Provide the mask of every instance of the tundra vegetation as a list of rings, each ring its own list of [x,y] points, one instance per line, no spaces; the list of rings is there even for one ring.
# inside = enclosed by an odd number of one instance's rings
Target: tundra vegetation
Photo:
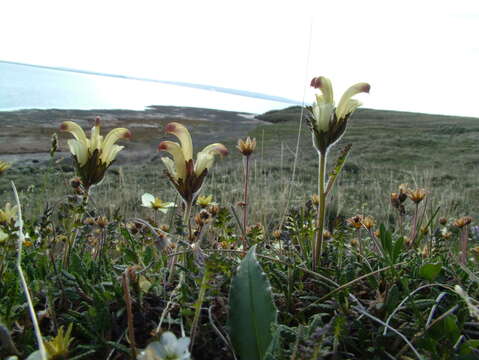
[[[258,117],[274,124],[256,127],[246,138],[207,145],[200,152],[194,152],[195,127],[183,122],[168,122],[164,127],[164,138],[158,140],[161,161],[133,166],[113,166],[117,154],[128,151],[128,139],[136,135],[125,128],[114,128],[103,137],[100,118],[94,119],[89,138],[77,123],[70,121],[59,124],[60,135],[52,134],[51,167],[21,173],[5,161],[0,161],[0,357],[7,359],[236,359],[240,360],[285,359],[477,359],[479,355],[479,228],[475,224],[479,201],[477,189],[477,120],[440,118],[391,112],[371,112],[360,108],[353,96],[370,90],[367,83],[354,84],[335,104],[331,80],[317,76],[310,84],[318,92],[311,107],[296,107],[264,114]],[[58,140],[67,139],[75,174],[62,167]]]

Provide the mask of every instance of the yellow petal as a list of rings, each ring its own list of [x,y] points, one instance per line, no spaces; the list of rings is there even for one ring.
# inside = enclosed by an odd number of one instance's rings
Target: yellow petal
[[[173,160],[167,157],[162,157],[161,159],[165,166],[168,172],[173,178],[178,179],[178,177],[176,173],[175,165]]]
[[[317,131],[321,131],[325,132],[328,131],[331,117],[334,111],[334,105],[329,103],[314,103],[312,109],[312,111],[314,120],[314,124],[313,124]]]
[[[228,155],[228,150],[223,144],[219,143],[214,143],[205,147],[201,152],[206,152],[212,154],[212,155],[217,154],[224,156]]]
[[[70,151],[76,158],[80,166],[84,166],[87,162],[89,153],[88,152],[88,148],[85,144],[78,140],[72,139],[71,139],[67,141]]]
[[[87,139],[85,134],[82,128],[77,124],[71,121],[65,121],[67,122],[63,122],[60,126],[60,130],[63,131],[69,132],[79,141],[84,144],[88,147],[89,143],[89,140]]]
[[[317,97],[317,101],[323,103],[335,104],[334,103],[333,90],[331,81],[327,78],[322,76],[315,78],[311,81],[311,86],[315,87],[320,89],[323,95]]]
[[[205,152],[199,152],[197,155],[197,160],[195,164],[195,170],[194,168],[195,174],[199,176],[206,169],[210,169],[212,166],[214,162],[214,157],[212,154]]]
[[[165,127],[165,132],[169,134],[175,135],[180,141],[185,161],[192,159],[193,153],[193,149],[191,136],[189,132],[186,127],[179,123],[175,122],[170,122]]]
[[[340,109],[339,106],[336,110],[336,117],[339,119],[343,119],[353,112],[360,106],[363,104],[357,100],[353,99],[349,99]]]
[[[96,150],[100,151],[101,150],[103,137],[100,134],[100,128],[98,118],[91,130],[91,132],[90,149],[92,153]]]
[[[200,152],[197,155],[197,160],[195,164],[195,172],[198,176],[206,169],[210,169],[214,162],[214,155],[218,154],[222,156],[227,156],[228,152],[227,148],[221,143],[215,143],[207,146]]]
[[[338,104],[336,111],[337,118],[340,120],[351,113],[351,112],[355,110],[354,106],[348,101],[355,95],[362,93],[369,93],[370,85],[366,83],[357,83],[349,88],[342,96]],[[349,110],[354,109],[351,111]]]
[[[100,157],[101,161],[108,166],[110,165],[112,161],[114,161],[117,155],[124,147],[125,146],[113,145],[112,146],[108,148],[107,152],[103,151]]]
[[[170,153],[173,157],[175,165],[176,174],[177,178],[186,179],[186,164],[184,154],[181,146],[177,143],[170,141],[162,141],[158,147],[159,151],[165,151]]]

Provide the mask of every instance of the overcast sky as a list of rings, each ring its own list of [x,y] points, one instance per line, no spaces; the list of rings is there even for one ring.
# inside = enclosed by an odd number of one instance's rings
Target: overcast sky
[[[187,1],[122,1],[90,0],[76,1],[42,1],[2,0],[0,4],[0,59],[53,66],[59,66],[167,80],[200,83],[252,91],[301,100],[306,90],[306,102],[312,101],[312,92],[307,86],[312,76],[324,75],[332,79],[337,100],[346,87],[356,82],[365,81],[371,83],[371,94],[360,97],[366,107],[473,116],[479,117],[477,84],[479,80],[479,1],[386,1],[340,1],[262,0],[216,1],[201,0]]]

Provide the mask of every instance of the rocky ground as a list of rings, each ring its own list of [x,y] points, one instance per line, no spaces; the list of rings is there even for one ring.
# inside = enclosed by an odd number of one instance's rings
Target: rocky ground
[[[100,115],[102,119],[102,135],[114,127],[126,127],[132,132],[133,136],[131,140],[123,143],[129,151],[122,151],[118,158],[118,164],[148,160],[153,160],[157,157],[156,146],[168,136],[163,133],[163,128],[166,123],[173,121],[179,121],[186,125],[191,131],[196,152],[204,145],[214,142],[230,142],[245,135],[255,127],[266,122],[256,119],[255,114],[197,108],[166,106],[152,106],[143,111],[121,110],[65,110],[53,109],[43,110],[33,109],[5,112],[0,112],[0,160],[12,162],[19,166],[40,165],[48,161],[52,134],[56,132],[60,134],[60,151],[67,151],[66,141],[71,135],[59,133],[58,126],[65,120],[73,120],[86,129],[90,128],[95,117]]]

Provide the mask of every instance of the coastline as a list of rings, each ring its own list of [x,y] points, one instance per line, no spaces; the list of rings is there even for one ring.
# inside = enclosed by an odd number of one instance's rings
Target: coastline
[[[63,121],[70,120],[75,121],[86,130],[90,128],[92,123],[96,116],[101,116],[103,134],[116,127],[127,127],[132,133],[132,140],[122,143],[128,150],[120,153],[117,164],[122,164],[143,161],[154,161],[157,157],[156,147],[160,141],[168,136],[163,133],[163,128],[166,123],[173,121],[180,121],[190,128],[193,135],[195,148],[198,149],[212,142],[221,142],[236,141],[237,138],[242,137],[259,125],[268,123],[256,118],[256,114],[244,112],[228,111],[200,108],[172,106],[148,106],[145,110],[112,110],[96,109],[92,110],[58,109],[27,109],[11,111],[0,111],[0,159],[11,162],[20,166],[39,166],[49,161],[49,153],[52,133],[57,133],[60,141],[59,150],[66,153],[67,149],[66,142],[69,136],[58,131],[58,127]]]

